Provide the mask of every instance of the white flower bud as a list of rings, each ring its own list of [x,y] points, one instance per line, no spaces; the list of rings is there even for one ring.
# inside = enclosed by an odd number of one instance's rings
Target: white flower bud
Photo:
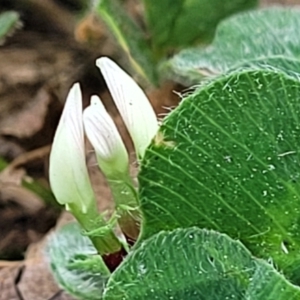
[[[121,179],[125,173],[126,177],[128,173],[129,161],[127,152],[121,137],[112,119],[107,112],[98,96],[92,96],[90,106],[86,108],[83,115],[84,127],[88,138],[92,144],[95,150],[98,163],[100,168],[108,179]]]
[[[50,184],[53,192],[56,198],[59,203],[67,206],[71,205],[85,214],[95,200],[94,194],[89,179],[85,158],[84,137],[82,117],[82,98],[79,84],[75,84],[71,89],[68,95],[63,112],[56,131],[50,155],[50,166],[49,170]]]
[[[134,144],[136,152],[139,158],[142,158],[146,149],[157,132],[158,128],[158,123],[153,109],[148,99],[142,90],[128,74],[124,71],[115,63],[107,57],[104,57],[97,59],[96,64],[100,69],[107,84],[114,101],[122,117]]]

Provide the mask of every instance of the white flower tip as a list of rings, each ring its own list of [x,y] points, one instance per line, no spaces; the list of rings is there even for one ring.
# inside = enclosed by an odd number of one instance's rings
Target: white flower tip
[[[91,98],[90,103],[91,106],[96,106],[102,109],[106,109],[105,108],[99,97],[97,95],[93,95]]]
[[[110,160],[114,154],[117,149],[120,148],[120,143],[123,147],[123,143],[119,133],[112,119],[106,110],[99,97],[97,96],[91,96],[91,105],[86,108],[83,113],[83,119],[85,131],[90,141],[94,147],[97,154],[101,156],[104,159]]]
[[[69,92],[69,94],[73,93],[74,94],[81,94],[81,91],[79,82],[75,82],[77,83],[74,83]]]
[[[96,66],[100,68],[101,69],[103,68],[117,66],[118,68],[117,64],[116,64],[109,58],[104,56],[99,58],[96,61]]]
[[[131,82],[128,84],[133,84],[137,86],[137,85],[134,81],[129,74],[122,69],[119,65],[109,58],[107,57],[101,57],[96,60],[96,66],[100,69],[103,76],[104,76],[105,80],[109,86],[110,76],[113,76],[117,81],[121,81],[125,80],[127,85],[129,80]],[[109,89],[111,90],[110,86]]]
[[[65,106],[63,111],[62,118],[63,120],[67,115],[69,116],[73,114],[76,115],[74,114],[78,115],[82,109],[82,96],[81,92],[80,85],[79,83],[75,83],[70,89],[66,99]]]
[[[70,102],[80,102],[81,104],[82,99],[81,88],[80,90],[80,85],[79,83],[75,83],[71,88],[68,93],[66,101],[66,105]]]
[[[82,99],[80,86],[77,82],[71,88],[67,97],[64,109],[57,129],[55,135],[50,155],[49,177],[52,190],[55,195],[58,202],[65,205],[71,203],[74,205],[84,213],[86,212],[87,208],[94,200],[93,191],[90,184],[85,159],[84,138],[82,116]]]
[[[145,150],[158,130],[158,125],[155,113],[147,97],[138,84],[134,81],[132,77],[128,74],[114,62],[110,59],[106,57],[102,57],[96,60],[96,64],[100,69],[116,105],[131,136],[138,156],[143,157]]]
[[[92,96],[91,101],[91,105],[84,110],[83,119],[85,131],[87,136],[94,148],[97,155],[98,162],[101,169],[108,178],[112,175],[121,172],[127,172],[128,166],[128,155],[120,135],[111,117],[110,117],[98,96]]]

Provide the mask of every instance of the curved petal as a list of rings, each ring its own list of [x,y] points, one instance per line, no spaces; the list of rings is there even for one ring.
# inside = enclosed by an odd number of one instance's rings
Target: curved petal
[[[98,96],[92,96],[91,101],[91,105],[85,109],[83,116],[84,125],[85,131],[96,152],[98,162],[99,166],[108,179],[114,177],[118,178],[120,174],[128,173],[128,167],[129,163],[128,156],[126,149],[116,126],[100,100]]]
[[[97,59],[96,64],[100,69],[107,84],[111,94],[130,134],[134,144],[137,155],[142,158],[146,149],[155,135],[158,129],[158,124],[155,113],[148,99],[143,91],[128,74],[124,71],[115,63],[107,57],[104,57]]]
[[[79,208],[85,214],[89,205],[95,200],[93,191],[89,179],[85,158],[84,138],[82,116],[82,98],[79,84],[77,82],[71,89],[68,95],[63,112],[56,131],[50,155],[50,166],[49,170],[50,184],[57,201],[61,204],[65,205],[72,204]]]

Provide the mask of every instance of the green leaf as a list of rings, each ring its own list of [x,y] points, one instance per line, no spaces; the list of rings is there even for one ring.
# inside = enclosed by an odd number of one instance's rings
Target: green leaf
[[[185,50],[176,55],[162,66],[163,70],[172,77],[184,82],[185,84],[196,83],[204,77],[215,75],[234,69],[243,64],[252,61],[252,65],[255,60],[268,60],[269,64],[273,61],[275,67],[277,60],[289,59],[298,60],[300,52],[300,37],[297,30],[300,26],[300,10],[295,8],[282,8],[276,7],[239,14],[224,21],[218,26],[213,43],[207,47],[198,47]]]
[[[0,14],[0,44],[2,44],[7,36],[12,34],[16,28],[20,27],[21,22],[20,24],[19,14],[16,12],[12,11],[8,11]]]
[[[287,300],[300,300],[300,290],[298,286],[297,287],[288,282],[282,275],[277,272],[274,272],[274,268],[262,260],[258,262],[257,267],[253,276],[252,276],[250,284],[245,296],[245,300],[280,300],[278,299]]]
[[[45,203],[54,207],[59,208],[61,207],[57,202],[53,194],[50,189],[41,184],[38,180],[34,180],[30,178],[26,178],[26,179],[22,181],[22,186],[27,189],[33,192],[41,198]]]
[[[147,43],[144,32],[137,25],[129,16],[125,11],[120,2],[120,0],[100,0],[97,8],[97,12],[107,25],[122,49],[127,55],[132,67],[139,76],[145,81],[149,83],[156,84],[157,80],[156,68],[149,45]]]
[[[241,10],[245,10],[251,8],[257,4],[258,0],[171,0],[158,1],[148,0],[143,0],[144,3],[148,26],[152,35],[153,42],[157,48],[161,48],[180,47],[189,45],[198,40],[202,41],[211,38],[219,21],[224,18]]]
[[[51,237],[48,244],[48,252],[50,260],[52,272],[55,278],[60,285],[71,294],[75,296],[79,299],[88,300],[95,300],[102,299],[102,293],[106,283],[110,275],[110,272],[107,268],[100,255],[98,255],[94,247],[89,239],[81,234],[81,230],[78,224],[72,223],[65,226]]]
[[[234,238],[240,239],[250,250],[255,255],[262,258],[272,258],[289,278],[300,281],[300,233],[299,229],[300,219],[300,151],[300,83],[296,73],[294,78],[275,70],[240,70],[214,80],[202,87],[181,102],[180,106],[165,119],[160,129],[160,139],[156,139],[148,149],[142,162],[141,171],[139,175],[141,207],[144,217],[141,241],[162,230],[170,230],[175,228],[196,226],[223,232]]]
[[[281,71],[293,77],[298,78],[300,74],[300,62],[297,58],[293,58],[280,56],[274,56],[272,57],[262,58],[258,58],[251,60],[246,61],[248,62],[242,63],[238,66],[238,70],[239,69],[250,69],[254,70],[265,69]],[[229,73],[237,69],[237,68],[233,68],[228,71],[225,73]]]
[[[180,300],[184,299],[195,300],[203,299],[208,300],[243,299],[249,285],[255,289],[251,284],[252,278],[258,268],[261,274],[259,287],[267,283],[264,277],[264,272],[268,275],[267,279],[271,277],[274,285],[284,288],[289,287],[294,294],[300,296],[300,290],[288,284],[271,266],[267,266],[265,262],[253,258],[250,253],[240,242],[232,240],[227,236],[216,232],[204,230],[197,228],[189,228],[187,229],[178,229],[171,232],[161,232],[142,243],[139,248],[133,251],[113,274],[110,279],[104,294],[104,300],[150,300],[154,299],[167,300]],[[291,299],[276,297],[275,299]]]
[[[6,168],[8,164],[5,159],[1,156],[0,157],[0,172]]]
[[[27,189],[33,192],[41,198],[45,203],[55,207],[59,208],[59,206],[56,201],[54,196],[50,190],[43,185],[37,180],[33,180],[33,179],[27,176],[27,178],[22,180],[22,186]],[[9,164],[4,158],[0,156],[0,172],[4,170]]]

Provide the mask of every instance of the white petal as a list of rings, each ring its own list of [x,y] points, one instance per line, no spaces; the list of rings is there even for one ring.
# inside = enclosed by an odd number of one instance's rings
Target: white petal
[[[95,150],[99,166],[108,179],[117,178],[122,174],[127,174],[128,170],[128,155],[121,137],[112,119],[107,112],[100,100],[97,96],[92,96],[91,101],[91,105],[85,109],[83,116],[85,131]]]
[[[94,199],[94,194],[90,183],[85,159],[84,138],[82,116],[82,98],[79,84],[75,84],[71,89],[68,95],[62,115],[57,129],[55,135],[50,155],[50,166],[49,170],[50,184],[57,201],[62,204],[73,204],[79,208],[82,212],[86,212],[87,208]]]
[[[148,99],[143,91],[128,74],[124,71],[115,63],[107,57],[102,57],[96,60],[96,64],[100,69],[107,84],[111,94],[130,134],[134,144],[137,153],[139,157],[143,157],[145,150],[155,135],[158,129],[158,123],[153,109]]]

